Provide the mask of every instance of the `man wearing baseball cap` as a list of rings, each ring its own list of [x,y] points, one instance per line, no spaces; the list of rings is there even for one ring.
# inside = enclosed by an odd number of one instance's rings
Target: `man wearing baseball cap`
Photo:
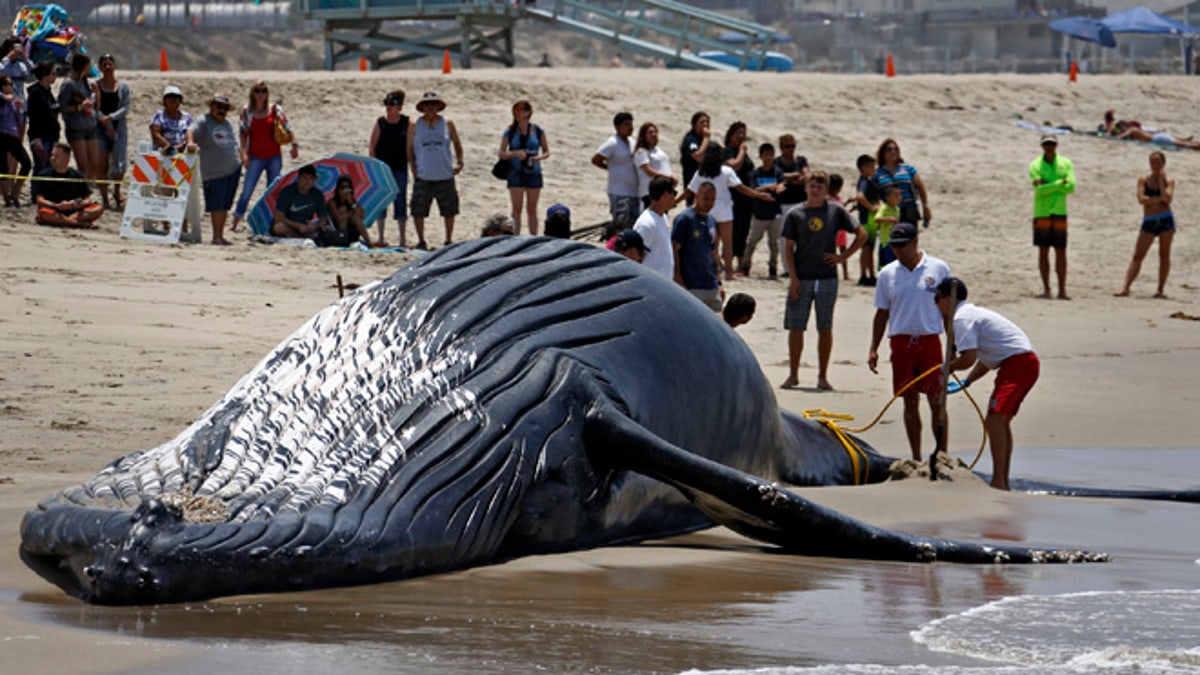
[[[1041,139],[1042,154],[1029,165],[1029,174],[1034,190],[1033,241],[1038,250],[1038,264],[1043,286],[1042,298],[1051,298],[1049,248],[1055,248],[1055,268],[1057,279],[1059,299],[1070,300],[1065,287],[1067,270],[1066,254],[1067,236],[1067,196],[1075,191],[1075,175],[1072,162],[1067,158],[1057,154],[1058,141],[1056,135],[1043,135]]]
[[[919,249],[917,230],[913,223],[901,222],[893,227],[889,244],[897,259],[886,265],[878,274],[874,302],[876,313],[874,318],[868,364],[872,372],[877,372],[878,349],[886,329],[891,353],[893,393],[898,393],[907,387],[903,394],[904,422],[913,460],[920,460],[922,427],[920,412],[920,393],[926,394],[934,424],[943,419],[940,394],[943,384],[940,371],[931,373],[909,386],[914,380],[942,363],[942,353],[939,335],[944,331],[942,317],[933,300],[933,295],[939,284],[951,274],[947,264]],[[945,434],[944,424],[940,433]]]
[[[622,230],[615,238],[613,250],[638,263],[643,263],[647,255],[652,250],[646,247],[643,236],[636,230],[631,228]]]

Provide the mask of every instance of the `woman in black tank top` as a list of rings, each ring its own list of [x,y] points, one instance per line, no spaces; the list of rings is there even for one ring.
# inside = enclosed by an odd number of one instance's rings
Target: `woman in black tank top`
[[[389,93],[383,101],[386,109],[386,115],[378,118],[372,130],[369,145],[369,155],[385,162],[391,168],[398,190],[393,206],[393,213],[399,229],[399,246],[406,247],[407,205],[406,197],[408,177],[407,168],[407,138],[410,127],[410,119],[400,113],[404,101],[405,93],[401,90],[396,90]],[[386,212],[379,219],[379,234],[375,246],[386,246],[385,232]]]
[[[130,104],[130,90],[126,84],[117,80],[115,73],[115,58],[110,54],[103,54],[97,62],[102,76],[92,84],[99,100],[99,115],[97,119],[97,142],[99,153],[98,163],[101,168],[100,178],[115,181],[123,181],[126,167],[128,137],[125,118]],[[113,194],[116,208],[120,209],[124,207],[120,183],[113,183]],[[100,182],[99,187],[105,210],[110,208],[108,182]]]

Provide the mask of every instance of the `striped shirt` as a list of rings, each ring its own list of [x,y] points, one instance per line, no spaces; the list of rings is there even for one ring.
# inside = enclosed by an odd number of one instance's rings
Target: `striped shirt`
[[[915,204],[917,198],[914,182],[918,171],[912,166],[906,163],[900,163],[894,173],[883,166],[879,166],[872,179],[878,188],[880,195],[884,195],[886,187],[893,186],[898,187],[901,191],[901,205]]]

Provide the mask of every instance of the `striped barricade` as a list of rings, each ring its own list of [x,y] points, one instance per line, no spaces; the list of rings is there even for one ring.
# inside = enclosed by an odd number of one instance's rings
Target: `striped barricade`
[[[201,211],[199,201],[200,190],[192,190],[193,186],[200,183],[198,154],[164,155],[141,144],[138,152],[131,156],[130,176],[131,180],[120,233],[123,238],[170,244],[178,243],[181,238],[184,219],[189,223],[189,240],[198,241],[201,222]]]

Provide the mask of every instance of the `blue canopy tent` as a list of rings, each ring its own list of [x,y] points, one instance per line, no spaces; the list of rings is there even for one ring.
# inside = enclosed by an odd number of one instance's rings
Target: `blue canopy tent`
[[[1069,17],[1052,21],[1048,25],[1051,29],[1078,40],[1112,48],[1117,46],[1115,33],[1133,33],[1181,38],[1181,48],[1185,54],[1192,51],[1191,41],[1200,35],[1200,29],[1158,14],[1144,7],[1137,7],[1117,12],[1101,19],[1086,17]],[[1185,56],[1185,72],[1190,72],[1190,59]],[[1132,63],[1132,46],[1130,57]],[[1185,47],[1183,40],[1188,41]]]
[[[1112,14],[1099,21],[1115,33],[1133,33],[1158,34],[1185,37],[1194,37],[1200,34],[1200,29],[1168,18],[1158,14],[1144,7],[1137,7]]]
[[[1051,29],[1064,34],[1070,37],[1098,44],[1105,47],[1116,47],[1116,41],[1112,30],[1100,20],[1087,17],[1070,17],[1051,21],[1048,25]]]
[[[1100,20],[1114,33],[1135,33],[1178,37],[1181,41],[1181,51],[1184,61],[1184,72],[1190,74],[1192,65],[1190,55],[1193,40],[1200,35],[1200,29],[1158,14],[1144,7],[1137,7],[1117,12]],[[1133,55],[1131,46],[1130,59],[1132,64]]]

